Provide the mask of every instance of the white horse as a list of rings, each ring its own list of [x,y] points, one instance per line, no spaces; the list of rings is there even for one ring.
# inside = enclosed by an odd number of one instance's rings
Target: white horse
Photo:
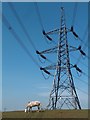
[[[29,113],[31,109],[32,111],[32,107],[36,107],[36,105],[39,111],[40,109],[40,105],[42,104],[38,101],[31,101],[33,102],[28,102],[27,106],[26,104],[25,112],[29,111]]]

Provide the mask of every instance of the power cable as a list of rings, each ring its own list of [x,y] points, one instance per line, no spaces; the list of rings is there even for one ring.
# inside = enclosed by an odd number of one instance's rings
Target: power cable
[[[84,34],[83,35],[82,40],[85,40],[88,34],[88,25],[87,23]],[[81,46],[84,45],[84,41],[82,41]]]
[[[44,28],[41,17],[37,3],[38,2],[34,2],[34,3],[36,10],[39,20],[39,21],[40,24],[43,32]]]
[[[12,10],[14,14],[22,28],[28,39],[28,40],[34,49],[35,51],[36,49],[36,48],[33,42],[30,37],[30,36],[27,31],[23,23],[18,15],[18,14],[15,9],[12,3],[10,1],[8,4]]]
[[[78,4],[79,3],[75,2],[73,13],[72,26],[74,26],[75,22],[76,15],[77,11]]]
[[[82,90],[82,89],[76,87],[76,89],[87,95],[89,94],[87,92]]]
[[[5,24],[8,29],[16,39],[17,41],[24,50],[32,60],[36,65],[36,66],[40,68],[40,70],[45,72],[47,74],[53,76],[52,74],[45,69],[41,67],[40,66],[36,60],[35,58],[34,60],[34,58],[29,51],[22,41],[13,28],[4,15],[2,15],[4,24]]]
[[[76,64],[80,64],[79,63],[82,57],[81,54],[77,60]],[[87,47],[86,48],[87,40],[83,47],[84,51],[85,51],[85,50]],[[87,57],[88,57],[88,56],[87,55]]]
[[[88,66],[82,62],[79,63],[88,68]],[[74,58],[77,58],[73,55],[70,55]]]
[[[42,31],[42,32],[44,36],[44,38],[47,43],[51,44],[51,43],[58,44],[56,42],[52,40],[52,38],[47,35],[45,31],[41,17],[39,9],[37,2],[34,2],[35,7],[36,11],[39,21]],[[46,37],[48,40],[48,42],[47,42]]]
[[[36,62],[36,58],[35,60],[34,58],[29,51],[22,41],[13,28],[4,15],[2,13],[2,18],[4,23],[8,29],[12,34],[20,45],[28,55],[36,65],[37,66],[40,68],[40,67],[37,61]]]
[[[83,35],[83,40],[85,40],[88,32],[88,24],[85,29],[85,31]],[[88,41],[85,42],[85,44],[82,40],[81,47],[82,45],[84,50],[84,52],[87,47],[87,43]],[[80,55],[76,63],[78,64],[79,63],[81,58],[83,57]],[[85,46],[83,46],[83,45],[84,45]],[[88,59],[88,56],[87,57]]]
[[[90,86],[86,81],[82,80],[76,76],[74,75],[73,75],[75,78],[79,80],[85,84],[89,85]]]
[[[18,15],[18,14],[15,9],[12,3],[8,3],[14,14],[22,28],[28,39],[30,43],[34,49],[36,52],[37,50],[36,48],[35,45],[30,37],[30,36],[27,31],[23,23]],[[39,18],[41,18],[39,12],[38,10],[38,12]],[[50,60],[46,58],[45,59],[50,62]],[[41,25],[43,25],[42,22]],[[38,9],[38,5],[37,8]],[[41,21],[41,19],[39,20]],[[43,55],[42,54],[42,56],[43,56]],[[40,60],[40,59],[39,58],[39,60]]]

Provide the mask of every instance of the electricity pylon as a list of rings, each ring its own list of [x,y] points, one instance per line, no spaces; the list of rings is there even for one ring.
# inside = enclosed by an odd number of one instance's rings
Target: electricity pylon
[[[49,102],[50,102],[48,106],[49,107],[53,109],[60,108],[60,109],[62,108],[66,108],[66,105],[68,108],[72,108],[77,109],[78,106],[80,110],[81,108],[77,94],[75,88],[72,75],[70,68],[71,69],[69,54],[68,44],[67,37],[67,32],[64,13],[64,9],[65,8],[61,7],[61,25],[60,32],[59,36],[60,36],[58,44],[58,56],[57,63],[56,72],[54,78],[53,88],[50,95],[50,99]]]
[[[73,75],[72,77],[71,68],[74,67],[78,72],[82,73],[82,70],[78,68],[76,64],[74,65],[73,66],[70,62],[70,58],[69,53],[71,51],[79,50],[81,53],[81,54],[85,56],[85,53],[81,50],[81,46],[80,46],[77,48],[68,45],[67,34],[68,32],[72,32],[75,37],[79,39],[79,37],[75,32],[72,25],[71,29],[69,29],[66,27],[65,14],[64,7],[61,7],[61,24],[60,29],[56,29],[48,32],[43,31],[43,33],[46,37],[48,40],[52,41],[52,39],[49,35],[51,34],[58,33],[59,35],[58,45],[52,48],[42,51],[43,52],[36,51],[36,53],[40,55],[43,59],[47,59],[45,55],[43,54],[53,53],[57,52],[57,63],[53,65],[48,66],[43,68],[41,66],[40,70],[41,70],[48,74],[54,76],[47,70],[55,70],[55,72],[53,82],[53,87],[51,91],[49,100],[48,109],[68,109],[66,108],[73,109],[81,109],[80,103],[79,100],[74,84]]]

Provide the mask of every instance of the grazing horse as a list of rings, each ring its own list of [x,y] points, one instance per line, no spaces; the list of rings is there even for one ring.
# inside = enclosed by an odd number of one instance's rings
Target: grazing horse
[[[38,110],[40,110],[40,105],[42,104],[38,101],[31,101],[33,102],[28,102],[27,106],[26,104],[25,112],[29,111],[29,113],[32,108],[33,107],[37,106]]]

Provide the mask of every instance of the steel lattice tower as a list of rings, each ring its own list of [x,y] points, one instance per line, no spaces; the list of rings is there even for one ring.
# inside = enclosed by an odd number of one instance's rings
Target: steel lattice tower
[[[58,51],[57,55],[58,55],[56,71],[54,76],[53,87],[53,88],[50,95],[49,103],[48,108],[53,109],[59,109],[66,108],[66,106],[71,109],[79,109],[77,108],[81,109],[81,108],[77,94],[75,88],[73,80],[73,78],[70,68],[70,62],[68,46],[67,35],[67,31],[66,27],[65,18],[64,8],[62,6],[61,8],[61,25],[59,35],[60,37],[59,38],[57,51]]]
[[[53,75],[47,70],[55,70],[55,72],[53,82],[53,87],[51,91],[50,96],[49,103],[47,107],[49,109],[68,109],[66,108],[73,109],[81,109],[80,103],[79,100],[74,84],[73,77],[71,72],[71,68],[73,67],[79,72],[82,73],[82,70],[79,69],[76,64],[73,66],[70,62],[70,57],[69,52],[72,51],[79,50],[81,54],[85,56],[85,54],[82,50],[80,45],[78,48],[76,48],[72,46],[71,45],[71,49],[69,45],[68,46],[67,34],[68,32],[72,32],[75,37],[78,38],[79,38],[77,34],[75,32],[72,25],[71,29],[69,29],[66,27],[65,14],[64,7],[61,7],[61,20],[60,18],[61,24],[60,29],[56,29],[48,32],[45,32],[43,29],[43,34],[45,35],[48,40],[52,41],[52,39],[49,35],[51,34],[58,33],[59,35],[58,45],[54,47],[40,52],[38,51],[35,52],[40,55],[43,59],[47,59],[45,55],[43,54],[56,53],[57,53],[57,63],[53,65],[52,64],[43,68],[41,66],[40,70],[44,71],[46,74],[51,75]]]

